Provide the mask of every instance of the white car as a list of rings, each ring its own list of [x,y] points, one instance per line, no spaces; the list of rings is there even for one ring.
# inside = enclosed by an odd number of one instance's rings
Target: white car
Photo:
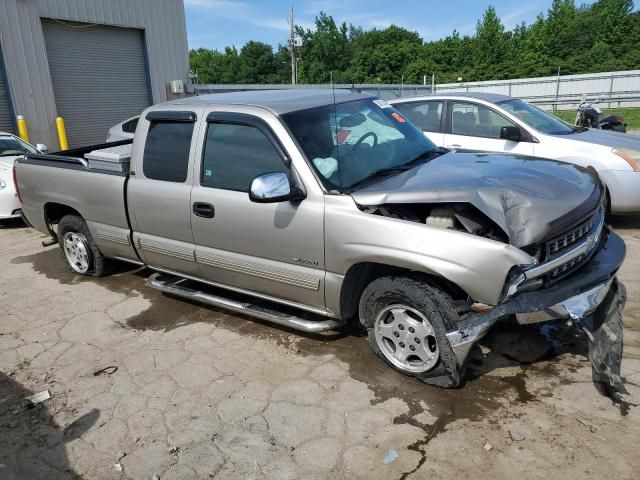
[[[13,177],[13,166],[16,159],[28,153],[46,153],[46,146],[42,145],[38,145],[39,148],[34,147],[12,134],[0,132],[0,222],[6,220],[20,217],[21,209],[21,205],[15,189]]]
[[[105,142],[113,142],[131,139],[135,138],[134,137],[135,131],[139,120],[139,116],[135,116],[128,119],[110,128]]]
[[[596,172],[607,187],[608,202],[611,213],[623,213],[640,212],[640,137],[616,132],[572,126],[552,115],[522,100],[503,95],[486,93],[448,93],[398,99],[388,101],[413,123],[424,131],[426,136],[437,145],[449,149],[513,153],[557,160],[582,166]]]

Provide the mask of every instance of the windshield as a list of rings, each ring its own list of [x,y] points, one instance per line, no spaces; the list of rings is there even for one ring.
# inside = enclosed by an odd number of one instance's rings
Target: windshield
[[[497,103],[498,105],[511,114],[542,133],[553,135],[560,135],[571,134],[576,129],[552,115],[528,103],[518,99],[513,99]]]
[[[328,189],[346,190],[380,170],[402,166],[409,163],[428,152],[436,150],[435,145],[425,137],[423,133],[407,120],[395,109],[380,100],[364,99],[298,111],[283,115],[283,119],[288,126],[315,170],[316,170]]]
[[[35,149],[26,143],[14,137],[0,137],[0,156],[18,156],[23,155],[29,153],[37,153],[36,149]]]

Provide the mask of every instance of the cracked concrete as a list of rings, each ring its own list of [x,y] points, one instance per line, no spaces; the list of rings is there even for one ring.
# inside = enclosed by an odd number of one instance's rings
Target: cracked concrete
[[[218,478],[222,479],[427,478],[512,478],[515,471],[525,478],[637,478],[640,465],[637,449],[640,424],[640,219],[628,216],[615,221],[628,246],[628,258],[620,274],[630,294],[625,313],[625,359],[622,367],[628,394],[613,399],[599,394],[593,385],[583,337],[557,323],[546,328],[501,325],[470,355],[468,379],[463,389],[451,392],[430,387],[391,371],[370,352],[365,338],[357,335],[307,336],[166,296],[148,288],[143,281],[150,272],[123,266],[116,275],[102,279],[81,278],[68,271],[56,247],[42,249],[38,232],[14,225],[0,231],[0,479],[36,478],[165,479]],[[19,399],[47,388],[53,397],[35,408],[26,409]],[[382,462],[390,448],[398,452],[399,458],[386,466]],[[526,439],[514,443],[507,431],[522,433]],[[118,367],[114,373],[93,374],[107,366]],[[489,452],[482,447],[488,442],[494,446]]]

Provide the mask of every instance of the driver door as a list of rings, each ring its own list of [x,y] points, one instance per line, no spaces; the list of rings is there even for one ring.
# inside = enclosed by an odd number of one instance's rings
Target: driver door
[[[284,172],[292,176],[296,174],[286,153],[266,121],[253,115],[210,111],[207,117],[207,125],[200,133],[195,181],[191,197],[192,205],[191,222],[196,249],[196,259],[202,279],[227,287],[253,292],[318,311],[324,310],[324,199],[322,195],[308,194],[304,200],[295,202],[255,203],[250,200],[248,192],[251,181],[256,177],[265,173]]]

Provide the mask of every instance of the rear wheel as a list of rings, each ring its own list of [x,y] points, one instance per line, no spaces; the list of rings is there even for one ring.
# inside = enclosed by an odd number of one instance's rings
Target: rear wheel
[[[112,262],[104,256],[94,241],[86,224],[82,218],[76,215],[66,215],[59,221],[57,235],[63,255],[72,271],[76,274],[100,277],[106,275],[112,271]]]
[[[364,291],[360,303],[360,321],[367,330],[369,341],[374,352],[395,369],[407,375],[413,376],[426,383],[447,388],[454,388],[460,385],[463,375],[463,368],[458,361],[446,337],[446,332],[456,328],[456,315],[446,294],[435,289],[423,281],[409,277],[384,277],[373,281]]]

